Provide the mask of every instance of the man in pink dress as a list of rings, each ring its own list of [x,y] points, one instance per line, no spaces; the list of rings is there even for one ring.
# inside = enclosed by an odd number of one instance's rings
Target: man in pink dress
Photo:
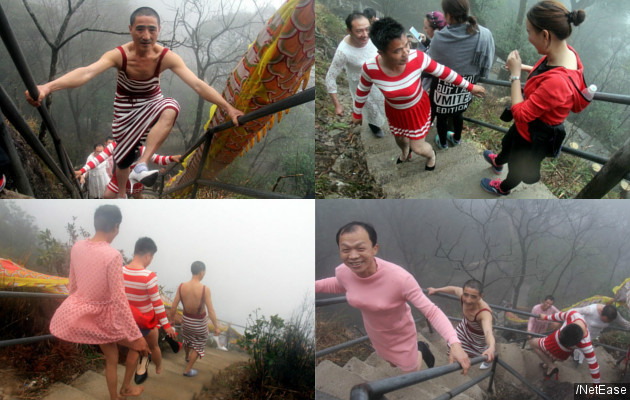
[[[116,250],[110,244],[118,234],[122,216],[118,207],[111,205],[102,205],[96,211],[94,217],[95,235],[90,239],[78,241],[72,248],[70,258],[69,295],[55,312],[50,324],[50,333],[60,339],[75,343],[99,345],[105,356],[106,362],[106,379],[109,393],[112,400],[118,399],[117,388],[117,375],[118,351],[117,344],[122,344],[146,356],[149,349],[133,317],[125,292],[122,269],[123,261],[121,254]],[[138,396],[143,390],[142,386],[131,388],[121,388],[120,396]]]
[[[337,241],[343,263],[336,268],[334,277],[316,281],[316,293],[346,293],[348,303],[361,311],[366,331],[377,354],[406,373],[421,370],[423,358],[428,366],[432,366],[433,358],[426,344],[418,341],[416,328],[408,301],[423,313],[432,325],[451,347],[449,362],[457,361],[461,363],[464,375],[470,366],[470,360],[463,350],[456,333],[448,319],[441,310],[426,297],[414,277],[401,267],[376,257],[379,248],[376,232],[370,224],[359,222],[351,222],[340,229],[337,234]]]

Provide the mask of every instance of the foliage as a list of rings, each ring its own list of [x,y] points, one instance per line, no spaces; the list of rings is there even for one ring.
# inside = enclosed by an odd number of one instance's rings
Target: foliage
[[[264,316],[259,316],[257,310],[249,316],[246,330],[237,343],[245,349],[251,357],[249,367],[251,384],[261,388],[261,398],[267,398],[264,394],[271,387],[279,387],[292,392],[301,392],[300,398],[309,399],[314,398],[314,366],[315,360],[314,349],[314,341],[308,328],[299,318],[294,318],[287,323],[277,315],[273,315],[268,319]]]
[[[66,225],[66,231],[69,237],[67,242],[63,243],[51,236],[52,232],[48,229],[39,232],[38,238],[41,252],[37,259],[37,263],[40,272],[65,277],[69,275],[69,271],[70,251],[73,245],[80,239],[89,237],[90,235],[84,228],[75,226],[77,217],[73,216],[72,221]]]
[[[13,259],[23,264],[35,248],[35,244],[37,241],[37,229],[32,216],[26,213],[12,201],[0,201],[0,257]]]
[[[104,363],[103,357],[94,346],[73,344],[56,340],[49,340],[33,344],[5,347],[0,349],[0,361],[3,365],[15,368],[18,378],[25,380],[28,384],[22,387],[25,396],[30,396],[56,381],[68,383],[78,374],[83,372],[90,368],[101,367]],[[53,314],[62,300],[58,299],[27,297],[29,298],[9,298],[3,299],[0,309],[0,340],[37,336],[49,333],[48,326]],[[28,289],[19,288],[14,291],[32,291]]]

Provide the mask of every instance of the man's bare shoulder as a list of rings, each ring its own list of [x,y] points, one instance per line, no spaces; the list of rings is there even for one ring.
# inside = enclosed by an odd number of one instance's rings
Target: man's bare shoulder
[[[176,53],[170,49],[165,54],[163,59],[162,60],[162,70],[166,69],[170,69],[174,67],[179,66],[183,64],[183,61],[181,57]]]
[[[114,64],[116,68],[120,69],[122,66],[122,62],[123,58],[121,53],[119,49],[115,48],[108,51],[103,54],[102,58],[107,60],[113,63]],[[119,46],[124,48],[124,44],[123,46]]]

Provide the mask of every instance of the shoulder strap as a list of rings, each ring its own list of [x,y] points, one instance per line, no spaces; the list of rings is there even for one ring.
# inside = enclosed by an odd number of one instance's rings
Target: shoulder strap
[[[178,288],[178,294],[180,298],[180,300],[182,304],[183,309],[185,309],[184,300],[183,302],[183,297],[181,295],[181,288],[183,284],[184,283],[181,283]]]
[[[118,46],[117,49],[121,52],[123,61],[122,64],[121,71],[122,71],[126,72],[127,58],[125,51],[122,46]]]
[[[475,314],[474,321],[477,321],[477,317],[481,312],[486,311],[490,312],[492,316],[491,310],[487,308],[484,308],[480,310]]]
[[[204,285],[202,288],[202,294],[200,303],[197,314],[201,314],[204,306],[205,304],[205,291],[206,287]]]
[[[169,49],[165,47],[161,53],[159,57],[158,61],[154,74],[154,76],[159,76],[161,63],[165,55],[168,51]]]

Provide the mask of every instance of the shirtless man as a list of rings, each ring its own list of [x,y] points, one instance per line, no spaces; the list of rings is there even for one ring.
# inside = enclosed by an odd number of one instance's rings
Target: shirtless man
[[[462,305],[462,309],[464,317],[456,329],[457,334],[462,344],[462,348],[471,358],[480,355],[484,355],[488,358],[481,364],[480,369],[485,369],[489,368],[494,358],[495,350],[495,339],[493,335],[492,320],[492,312],[488,304],[482,299],[483,295],[483,284],[474,278],[464,283],[463,287],[448,286],[440,288],[428,288],[428,294],[432,295],[436,293],[446,293],[455,295],[459,297]]]
[[[201,284],[201,281],[205,275],[206,268],[204,263],[200,261],[196,261],[191,264],[192,279],[180,285],[172,305],[170,319],[173,320],[179,303],[181,300],[183,308],[183,319],[182,326],[187,365],[183,375],[189,377],[197,375],[198,371],[191,368],[199,356],[203,357],[205,353],[205,348],[208,335],[208,315],[213,324],[215,335],[219,335],[220,331],[211,299],[211,294],[209,288]],[[191,349],[195,350],[190,354]]]
[[[113,158],[117,166],[115,174],[120,187],[126,187],[127,180],[131,180],[132,185],[138,182],[150,186],[157,180],[158,170],[149,171],[146,164],[168,136],[179,112],[179,105],[175,100],[163,97],[159,83],[160,73],[169,68],[199,95],[207,101],[216,104],[223,109],[232,120],[234,124],[238,125],[237,117],[244,114],[227,103],[218,92],[196,76],[184,63],[180,56],[156,43],[160,30],[160,18],[156,11],[148,7],[142,7],[131,13],[129,29],[132,41],[107,52],[96,62],[88,66],[76,69],[51,82],[38,86],[39,98],[34,101],[26,91],[27,102],[38,107],[47,95],[58,90],[82,86],[96,76],[110,68],[118,69],[116,97],[114,107],[113,138],[119,144]],[[146,151],[138,156],[138,149],[141,141],[146,140]],[[131,173],[129,167],[137,158],[138,162]],[[119,191],[118,197],[126,198],[125,191]]]

